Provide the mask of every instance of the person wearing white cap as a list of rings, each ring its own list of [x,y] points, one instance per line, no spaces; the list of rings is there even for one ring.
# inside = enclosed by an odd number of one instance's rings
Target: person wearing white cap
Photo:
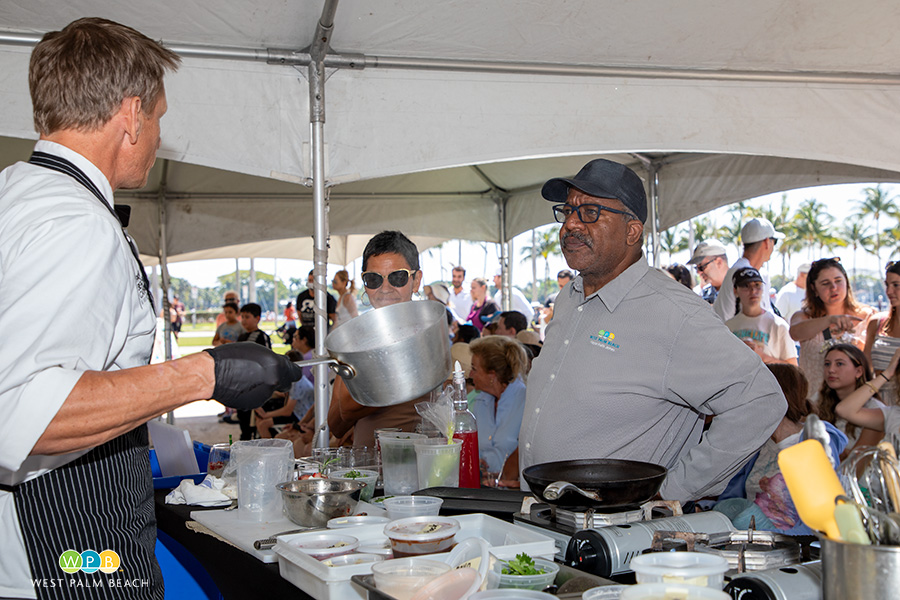
[[[715,299],[729,269],[725,246],[717,240],[711,239],[702,241],[697,245],[691,258],[687,264],[694,265],[699,276],[705,284],[700,290],[701,297],[710,304],[714,303]]]
[[[743,255],[731,267],[725,277],[713,306],[714,311],[724,322],[736,315],[736,298],[732,280],[734,273],[743,268],[752,267],[760,271],[765,263],[769,261],[778,240],[784,238],[784,234],[776,231],[771,222],[764,218],[755,218],[748,221],[741,230],[741,239],[743,246]],[[761,304],[763,309],[774,313],[770,299],[766,295]],[[763,274],[763,281],[765,289],[769,289],[770,285],[767,276]]]
[[[802,303],[806,295],[806,286],[807,276],[811,267],[811,263],[804,263],[798,268],[795,280],[784,285],[778,293],[776,297],[775,305],[783,318],[788,321],[794,313],[802,309]]]
[[[529,324],[534,318],[534,310],[526,297],[519,289],[514,286],[510,286],[511,293],[510,302],[510,310],[516,311],[522,313]],[[493,298],[494,303],[498,306],[502,308],[502,269],[498,269],[493,279],[494,284],[497,290]]]

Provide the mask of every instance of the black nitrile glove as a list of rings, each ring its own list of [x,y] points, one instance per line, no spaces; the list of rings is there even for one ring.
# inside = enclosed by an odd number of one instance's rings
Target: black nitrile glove
[[[225,406],[242,410],[249,410],[260,406],[269,399],[274,391],[287,391],[293,383],[303,377],[302,369],[283,356],[275,353],[262,345],[252,342],[227,343],[217,347],[205,350],[213,357],[215,365],[215,386],[213,398]]]

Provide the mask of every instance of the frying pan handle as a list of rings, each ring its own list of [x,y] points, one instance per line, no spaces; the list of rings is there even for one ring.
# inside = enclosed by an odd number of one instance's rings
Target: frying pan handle
[[[334,361],[336,363],[330,365],[331,369],[344,380],[348,380],[354,378],[356,375],[356,371],[351,365]]]

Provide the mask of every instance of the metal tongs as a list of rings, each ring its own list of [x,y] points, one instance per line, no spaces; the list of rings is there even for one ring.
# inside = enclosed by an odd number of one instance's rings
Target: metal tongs
[[[873,544],[900,545],[900,484],[900,465],[890,443],[884,441],[876,447],[865,447],[854,450],[841,466],[841,481],[851,497],[837,499],[855,505],[868,535]]]

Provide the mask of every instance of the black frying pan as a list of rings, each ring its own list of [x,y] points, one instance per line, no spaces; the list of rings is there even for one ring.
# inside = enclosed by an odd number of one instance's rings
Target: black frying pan
[[[564,507],[577,506],[615,507],[641,504],[651,499],[659,490],[668,471],[661,466],[645,462],[615,459],[581,459],[537,464],[524,469],[522,474],[534,495],[541,501]],[[599,502],[574,492],[564,492],[557,500],[550,501],[543,497],[543,491],[551,482],[566,481],[586,491],[597,492],[600,498]]]

